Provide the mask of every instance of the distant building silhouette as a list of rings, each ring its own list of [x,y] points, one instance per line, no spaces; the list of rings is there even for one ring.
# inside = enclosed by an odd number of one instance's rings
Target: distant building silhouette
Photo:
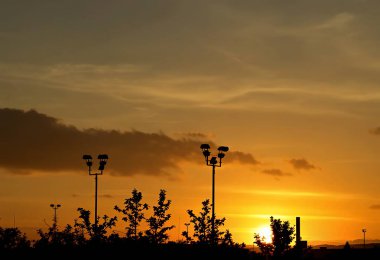
[[[307,241],[302,240],[301,233],[301,228],[300,217],[296,217],[296,247],[300,249],[301,249],[307,248]]]

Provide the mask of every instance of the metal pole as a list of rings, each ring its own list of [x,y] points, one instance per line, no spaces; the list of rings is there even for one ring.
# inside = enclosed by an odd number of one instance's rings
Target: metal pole
[[[56,227],[57,223],[57,215],[56,217],[57,206],[54,206],[54,224]]]
[[[215,164],[213,164],[212,167],[212,220],[212,235],[211,233],[212,243],[216,242],[215,241]]]
[[[363,231],[364,237],[364,250],[365,248],[365,244],[366,246],[365,241],[365,232],[367,231]]]
[[[98,176],[96,173],[95,178],[95,222],[94,220],[96,231],[97,231],[98,220],[97,215],[97,197],[98,181]]]

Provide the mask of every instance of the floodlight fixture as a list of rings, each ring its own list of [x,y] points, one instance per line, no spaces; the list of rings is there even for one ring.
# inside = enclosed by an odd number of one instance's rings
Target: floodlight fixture
[[[90,155],[83,155],[82,159],[86,161],[86,165],[89,167],[93,166],[92,165],[92,156]]]
[[[218,149],[219,152],[228,152],[229,150],[230,149],[226,146],[220,146]]]
[[[200,148],[203,150],[207,150],[210,149],[210,145],[208,144],[201,144]]]
[[[216,165],[218,162],[216,157],[212,157],[209,162],[211,165]]]

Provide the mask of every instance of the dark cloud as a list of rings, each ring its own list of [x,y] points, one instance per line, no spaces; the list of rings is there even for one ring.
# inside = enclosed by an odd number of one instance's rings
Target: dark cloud
[[[273,176],[274,177],[280,177],[287,176],[291,176],[292,174],[285,172],[281,171],[283,170],[277,169],[264,169],[266,170],[262,170],[262,173]]]
[[[201,140],[209,140],[210,138],[210,136],[206,134],[202,133],[177,133],[177,135],[183,137],[183,138],[187,138]]]
[[[378,128],[370,129],[369,131],[370,133],[376,135],[380,135],[380,127],[376,127]]]
[[[29,173],[34,170],[45,171],[85,171],[85,165],[81,158],[83,154],[92,154],[94,158],[99,154],[105,153],[109,155],[110,159],[106,169],[112,174],[128,176],[136,174],[155,175],[164,175],[174,169],[179,169],[181,162],[187,161],[202,163],[202,155],[199,148],[200,144],[197,140],[185,139],[176,140],[162,133],[145,133],[137,131],[124,132],[93,129],[80,130],[73,126],[64,125],[55,118],[37,112],[33,110],[25,111],[5,108],[0,110],[0,143],[2,148],[0,152],[0,167],[16,173]],[[254,157],[250,154],[237,151],[230,151],[225,161],[253,164],[257,163]],[[212,147],[216,147],[215,143],[209,142]]]
[[[303,158],[299,158],[301,159],[293,159],[289,160],[289,163],[297,170],[311,170],[316,169],[316,166],[312,164],[305,159]]]
[[[375,204],[373,205],[372,205],[368,208],[375,210],[380,210],[380,204]]]
[[[256,165],[261,163],[255,159],[251,154],[238,151],[232,151],[234,152],[229,152],[228,157],[227,155],[225,160],[239,161],[241,163],[245,164],[249,164]]]

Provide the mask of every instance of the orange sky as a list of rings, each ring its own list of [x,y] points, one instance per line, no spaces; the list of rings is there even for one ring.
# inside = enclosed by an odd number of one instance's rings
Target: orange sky
[[[216,214],[227,218],[226,225],[238,242],[253,243],[253,234],[269,223],[270,215],[294,223],[296,215],[301,217],[303,239],[310,241],[344,241],[362,238],[362,228],[367,228],[367,239],[380,238],[380,193],[379,189],[380,115],[379,17],[376,12],[380,4],[376,1],[356,0],[338,1],[223,1],[114,1],[82,0],[78,1],[24,3],[4,2],[0,11],[0,141],[3,148],[0,154],[0,226],[13,226],[14,221],[31,235],[37,227],[45,228],[52,218],[50,203],[60,203],[64,206],[58,210],[60,224],[73,223],[78,206],[93,210],[94,179],[89,177],[81,157],[83,153],[109,153],[110,159],[104,174],[99,179],[99,214],[117,215],[112,206],[121,204],[134,187],[140,190],[148,204],[154,205],[160,189],[166,189],[168,198],[172,199],[173,241],[185,227],[187,209],[200,210],[201,201],[211,196],[211,168],[204,165],[199,145],[203,142],[211,142],[213,152],[219,144],[230,146],[224,166],[216,171]]]

